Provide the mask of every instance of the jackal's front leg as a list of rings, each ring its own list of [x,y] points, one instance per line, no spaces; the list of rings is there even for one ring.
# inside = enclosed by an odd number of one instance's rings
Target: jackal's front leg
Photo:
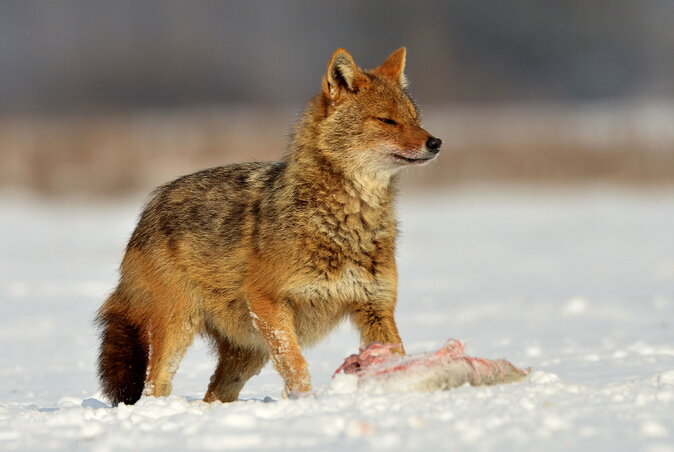
[[[285,385],[285,394],[299,393],[311,391],[311,383],[307,364],[301,352],[298,342],[294,324],[293,313],[289,306],[282,300],[276,300],[266,296],[255,290],[248,290],[247,296],[250,309],[256,329],[261,333],[266,343],[275,368],[283,378]]]
[[[404,350],[394,318],[394,303],[381,305],[375,303],[371,303],[360,306],[357,306],[352,313],[352,318],[356,326],[360,332],[361,340],[361,345],[364,347],[373,343],[381,343],[385,344],[389,343],[400,344],[400,353],[404,354]]]

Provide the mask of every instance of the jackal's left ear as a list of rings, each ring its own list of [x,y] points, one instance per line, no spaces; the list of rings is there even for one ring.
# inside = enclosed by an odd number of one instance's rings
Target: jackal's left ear
[[[330,59],[326,73],[323,79],[322,87],[325,95],[332,100],[335,100],[346,92],[356,92],[360,86],[366,79],[361,70],[356,64],[349,52],[342,48],[335,51]]]
[[[391,79],[399,83],[404,89],[407,85],[407,81],[404,72],[406,57],[406,47],[401,47],[395,51],[378,67],[374,71]]]

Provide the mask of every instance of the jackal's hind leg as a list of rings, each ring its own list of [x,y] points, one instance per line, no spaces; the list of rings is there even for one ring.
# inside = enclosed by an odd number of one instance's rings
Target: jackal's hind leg
[[[235,345],[225,338],[211,336],[216,343],[219,356],[217,368],[211,379],[204,401],[211,402],[218,400],[222,402],[231,402],[237,400],[240,392],[247,380],[258,373],[269,359],[267,353],[261,350],[246,348]]]
[[[172,387],[172,380],[187,349],[191,344],[197,329],[186,321],[181,323],[181,327],[174,325],[160,325],[149,330],[150,356],[149,368],[144,391],[145,395],[150,395],[158,397],[171,395]]]

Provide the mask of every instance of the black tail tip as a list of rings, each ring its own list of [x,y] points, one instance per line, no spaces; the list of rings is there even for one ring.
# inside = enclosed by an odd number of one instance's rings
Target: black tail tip
[[[101,342],[98,365],[98,373],[102,390],[113,406],[117,406],[120,403],[133,404],[139,400],[143,392],[148,362],[148,347],[143,331],[132,323],[123,315],[112,313],[107,313],[99,317],[98,322],[101,328]]]

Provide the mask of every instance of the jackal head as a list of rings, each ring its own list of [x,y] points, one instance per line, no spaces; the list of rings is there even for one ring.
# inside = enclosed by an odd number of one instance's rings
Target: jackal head
[[[417,108],[406,91],[407,82],[404,73],[406,51],[404,47],[395,51],[379,66],[371,70],[363,70],[356,65],[352,56],[344,49],[336,50],[329,61],[326,73],[323,78],[321,95],[324,107],[323,117],[319,124],[319,145],[322,151],[328,153],[347,170],[383,175],[390,175],[407,166],[423,164],[435,159],[443,142],[422,128]]]

